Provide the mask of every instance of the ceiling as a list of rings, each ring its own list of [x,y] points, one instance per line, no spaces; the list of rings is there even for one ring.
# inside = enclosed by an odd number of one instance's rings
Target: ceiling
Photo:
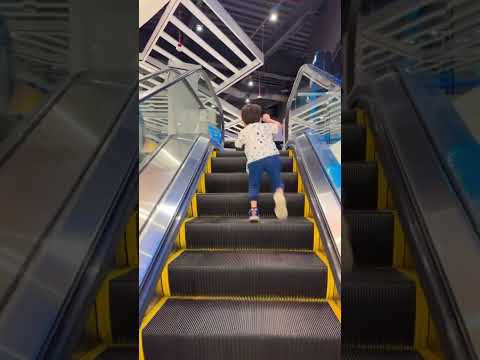
[[[235,86],[245,94],[244,98],[239,98],[228,92],[225,98],[229,101],[239,106],[245,101],[245,97],[250,96],[256,102],[267,108],[280,104],[278,95],[288,96],[297,72],[301,65],[311,62],[314,55],[313,42],[312,38],[316,35],[315,30],[318,24],[315,17],[320,15],[325,2],[320,0],[218,0],[248,36],[253,40],[256,45],[265,55],[265,63],[263,67],[255,72],[248,78]],[[278,13],[278,20],[274,23],[269,20],[270,14],[274,11]],[[257,82],[261,83],[262,100],[257,99],[259,91]],[[253,87],[247,86],[251,79],[254,83]],[[275,99],[271,99],[268,95],[277,95]]]
[[[221,94],[224,99],[238,107],[243,105],[247,97],[276,113],[283,105],[290,92],[298,70],[303,64],[312,62],[315,50],[319,49],[317,38],[322,36],[320,19],[326,4],[335,0],[217,0],[246,34],[265,55],[265,62],[263,66]],[[144,48],[155,28],[160,18],[161,12],[143,25],[140,30],[140,51]],[[223,22],[212,13],[206,4],[201,0],[192,0],[219,29],[226,33],[230,32]],[[188,12],[183,12],[182,21],[193,30],[197,23],[195,18],[189,18]],[[278,14],[278,20],[274,22],[269,21],[270,14],[274,11]],[[212,41],[211,34],[204,32],[201,37]],[[192,45],[186,37],[186,45]],[[223,64],[215,63],[217,68]],[[252,81],[254,86],[248,86]],[[257,97],[260,91],[261,99]]]

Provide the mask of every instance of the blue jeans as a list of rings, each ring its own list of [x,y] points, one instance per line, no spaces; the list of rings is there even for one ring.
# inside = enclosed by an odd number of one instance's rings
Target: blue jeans
[[[257,201],[261,186],[261,180],[263,172],[267,173],[270,179],[272,190],[273,193],[277,188],[284,188],[284,184],[281,177],[282,163],[279,155],[276,155],[268,157],[249,163],[248,165],[249,175],[249,201]]]

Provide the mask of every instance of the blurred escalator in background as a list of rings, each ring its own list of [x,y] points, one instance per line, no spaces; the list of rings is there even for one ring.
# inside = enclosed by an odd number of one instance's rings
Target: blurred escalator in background
[[[0,197],[2,201],[0,235],[0,359],[137,359],[138,307],[138,227],[137,223],[138,187],[138,94],[136,49],[137,45],[137,4],[127,1],[33,1],[25,2],[0,2]]]
[[[342,291],[343,312],[342,345],[346,359],[478,359],[480,352],[480,329],[475,319],[480,311],[478,294],[471,291],[471,274],[478,273],[480,256],[479,193],[480,168],[474,165],[480,154],[478,131],[478,117],[473,115],[475,98],[480,84],[478,73],[478,2],[465,0],[456,2],[345,1],[345,23],[343,27],[345,83],[345,101],[342,112],[342,206],[349,230],[354,263],[353,269],[345,274]]]

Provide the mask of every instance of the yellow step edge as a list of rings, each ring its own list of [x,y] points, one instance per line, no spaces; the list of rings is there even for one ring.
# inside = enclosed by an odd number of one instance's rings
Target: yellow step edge
[[[115,255],[115,265],[118,267],[123,267],[128,265],[128,253],[126,240],[126,236],[125,231],[122,235],[122,239],[119,242],[116,248]]]
[[[181,225],[178,238],[178,242],[177,244],[180,249],[187,249],[186,230],[186,225],[189,221],[190,222],[196,218],[197,217],[191,217],[184,220]]]
[[[327,300],[330,307],[333,312],[337,318],[340,323],[341,321],[341,308],[337,301],[333,300]]]
[[[402,273],[414,282],[416,287],[416,307],[415,318],[415,335],[414,346],[416,350],[424,349],[428,347],[428,343],[430,320],[428,305],[426,299],[425,294],[420,283],[419,277],[414,271],[402,269],[397,269]]]
[[[306,193],[304,193],[304,217],[306,218],[310,218],[311,212],[312,212],[311,209],[310,203]]]
[[[164,297],[149,310],[151,311],[147,312],[147,313],[142,322],[139,331],[139,360],[145,360],[143,348],[143,339],[142,335],[145,328],[155,316],[168,299],[167,297]]]
[[[376,161],[378,165],[378,177],[379,187],[377,197],[377,207],[379,210],[388,209],[392,211],[394,215],[394,231],[393,268],[402,273],[414,282],[416,287],[415,330],[414,348],[418,352],[427,360],[433,360],[442,359],[441,355],[428,349],[431,337],[434,336],[434,326],[431,319],[425,295],[419,279],[413,268],[413,260],[411,252],[406,243],[403,228],[399,218],[398,210],[394,208],[393,199],[393,195],[391,191],[382,165],[376,152],[376,145],[373,131],[367,115],[365,111],[359,110],[357,113],[357,122],[366,127],[366,161]]]
[[[315,253],[327,267],[327,284],[326,299],[329,300],[333,300],[334,298],[335,291],[335,287],[333,275],[331,268],[331,267],[325,253],[316,250]]]
[[[314,219],[310,217],[306,217],[305,219],[313,224],[313,228],[314,232],[313,237],[314,235],[313,244],[313,251],[323,251],[323,246],[320,237],[320,233],[318,228],[316,224]]]
[[[108,343],[112,343],[113,339],[112,335],[112,331],[110,323],[110,281],[137,268],[135,267],[127,267],[129,268],[118,269],[108,273],[102,282],[101,286],[96,298],[95,304],[96,308],[97,318],[98,331],[100,339],[104,342]]]
[[[139,242],[138,231],[138,211],[135,211],[130,218],[127,224],[125,235],[128,265],[131,266],[138,266],[139,262],[139,257],[138,253],[139,247],[138,240]]]
[[[188,217],[198,217],[198,204],[197,193],[196,191],[193,195],[188,211]]]
[[[170,255],[162,271],[161,278],[161,284],[164,296],[170,296],[171,294],[169,280],[169,265],[183,253],[185,252],[185,248]]]
[[[416,351],[422,356],[424,360],[441,360],[444,358],[439,354],[434,352],[428,349],[421,349]]]
[[[292,302],[315,303],[321,303],[328,302],[328,300],[324,298],[315,298],[293,297],[269,296],[169,296],[168,299],[177,300],[207,301],[242,301],[247,302],[251,301],[262,302]]]
[[[91,304],[89,307],[86,323],[85,328],[86,333],[89,338],[99,338],[99,332],[97,320],[97,311],[96,304]]]
[[[98,358],[98,356],[102,354],[109,346],[106,344],[101,344],[80,357],[79,360],[94,360]]]
[[[236,247],[234,248],[189,248],[183,249],[189,252],[225,252],[248,251],[266,251],[264,252],[272,251],[286,253],[290,252],[295,253],[314,253],[313,249],[293,249],[271,248],[248,248]]]

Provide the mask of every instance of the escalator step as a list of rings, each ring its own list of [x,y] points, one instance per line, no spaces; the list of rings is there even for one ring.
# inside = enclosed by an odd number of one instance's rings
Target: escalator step
[[[421,355],[414,351],[392,351],[370,350],[342,350],[342,359],[345,360],[422,360],[423,358]]]
[[[344,213],[350,232],[350,239],[356,266],[361,267],[368,267],[391,266],[393,262],[393,245],[394,223],[394,218],[392,213],[387,211],[345,211]]]
[[[271,218],[263,219],[258,223],[249,223],[245,212],[243,219],[224,217],[198,217],[186,224],[186,238],[187,248],[214,249],[290,249],[309,250],[313,249],[313,224],[309,221],[302,217],[289,217],[287,221],[279,221]]]
[[[106,348],[94,357],[85,357],[85,360],[93,360],[91,359],[98,360],[137,360],[139,352],[138,347],[133,345],[131,346],[111,346]]]
[[[206,194],[197,194],[197,207],[199,216],[223,216],[246,217],[250,208],[248,194],[246,193],[208,193]],[[286,193],[285,195],[287,202],[288,211],[290,217],[295,217],[304,216],[305,196],[300,193]],[[271,193],[260,193],[258,200],[258,204],[260,211],[261,218],[270,217],[274,217],[274,201]]]
[[[246,172],[246,167],[247,159],[244,157],[222,157],[218,158],[212,158],[212,172],[217,173],[227,173],[242,172]],[[293,172],[293,158],[282,157],[281,159],[283,172]]]
[[[365,127],[358,124],[352,123],[353,124],[348,123],[346,124],[342,124],[342,142],[341,147],[342,161],[346,162],[353,161],[364,161],[366,158],[366,132]]]
[[[145,359],[161,359],[194,360],[202,359],[215,360],[263,360],[267,359],[286,360],[317,360],[320,353],[323,359],[340,360],[340,346],[341,326],[327,302],[298,302],[213,300],[205,301],[178,299],[168,299],[145,328],[142,335]]]
[[[247,192],[248,192],[248,174],[244,173],[214,173],[206,175],[206,191],[213,193]],[[293,173],[282,173],[282,178],[285,185],[285,192],[297,192],[297,174]],[[272,190],[268,176],[265,173],[262,177],[261,192],[267,192]]]
[[[115,343],[129,343],[136,340],[138,336],[137,330],[138,328],[138,269],[133,269],[128,272],[116,277],[110,281],[110,312],[112,333],[113,339]]]
[[[343,110],[341,114],[342,132],[342,139],[343,137],[343,124],[351,123],[355,123],[357,118],[357,111],[355,110]]]
[[[342,281],[342,343],[356,347],[360,346],[381,347],[388,348],[393,346],[397,349],[403,347],[410,349],[413,344],[415,324],[416,294],[416,288],[415,283],[402,273],[392,269],[376,269],[355,271],[344,275]]]
[[[342,204],[345,209],[353,209],[358,210],[375,209],[377,206],[377,166],[376,162],[351,162],[347,163],[342,163]]]
[[[289,252],[249,250],[251,251],[185,251],[169,265],[169,279],[172,296],[237,296],[282,297],[321,298],[325,297],[327,282],[327,267],[314,252]]]
[[[244,151],[226,151],[220,152],[219,150],[216,155],[217,158],[226,157],[245,157],[245,155]],[[288,150],[282,150],[278,152],[280,152],[280,156],[284,157],[288,157],[289,155]]]
[[[225,141],[224,144],[224,148],[227,149],[235,149],[235,141]]]

